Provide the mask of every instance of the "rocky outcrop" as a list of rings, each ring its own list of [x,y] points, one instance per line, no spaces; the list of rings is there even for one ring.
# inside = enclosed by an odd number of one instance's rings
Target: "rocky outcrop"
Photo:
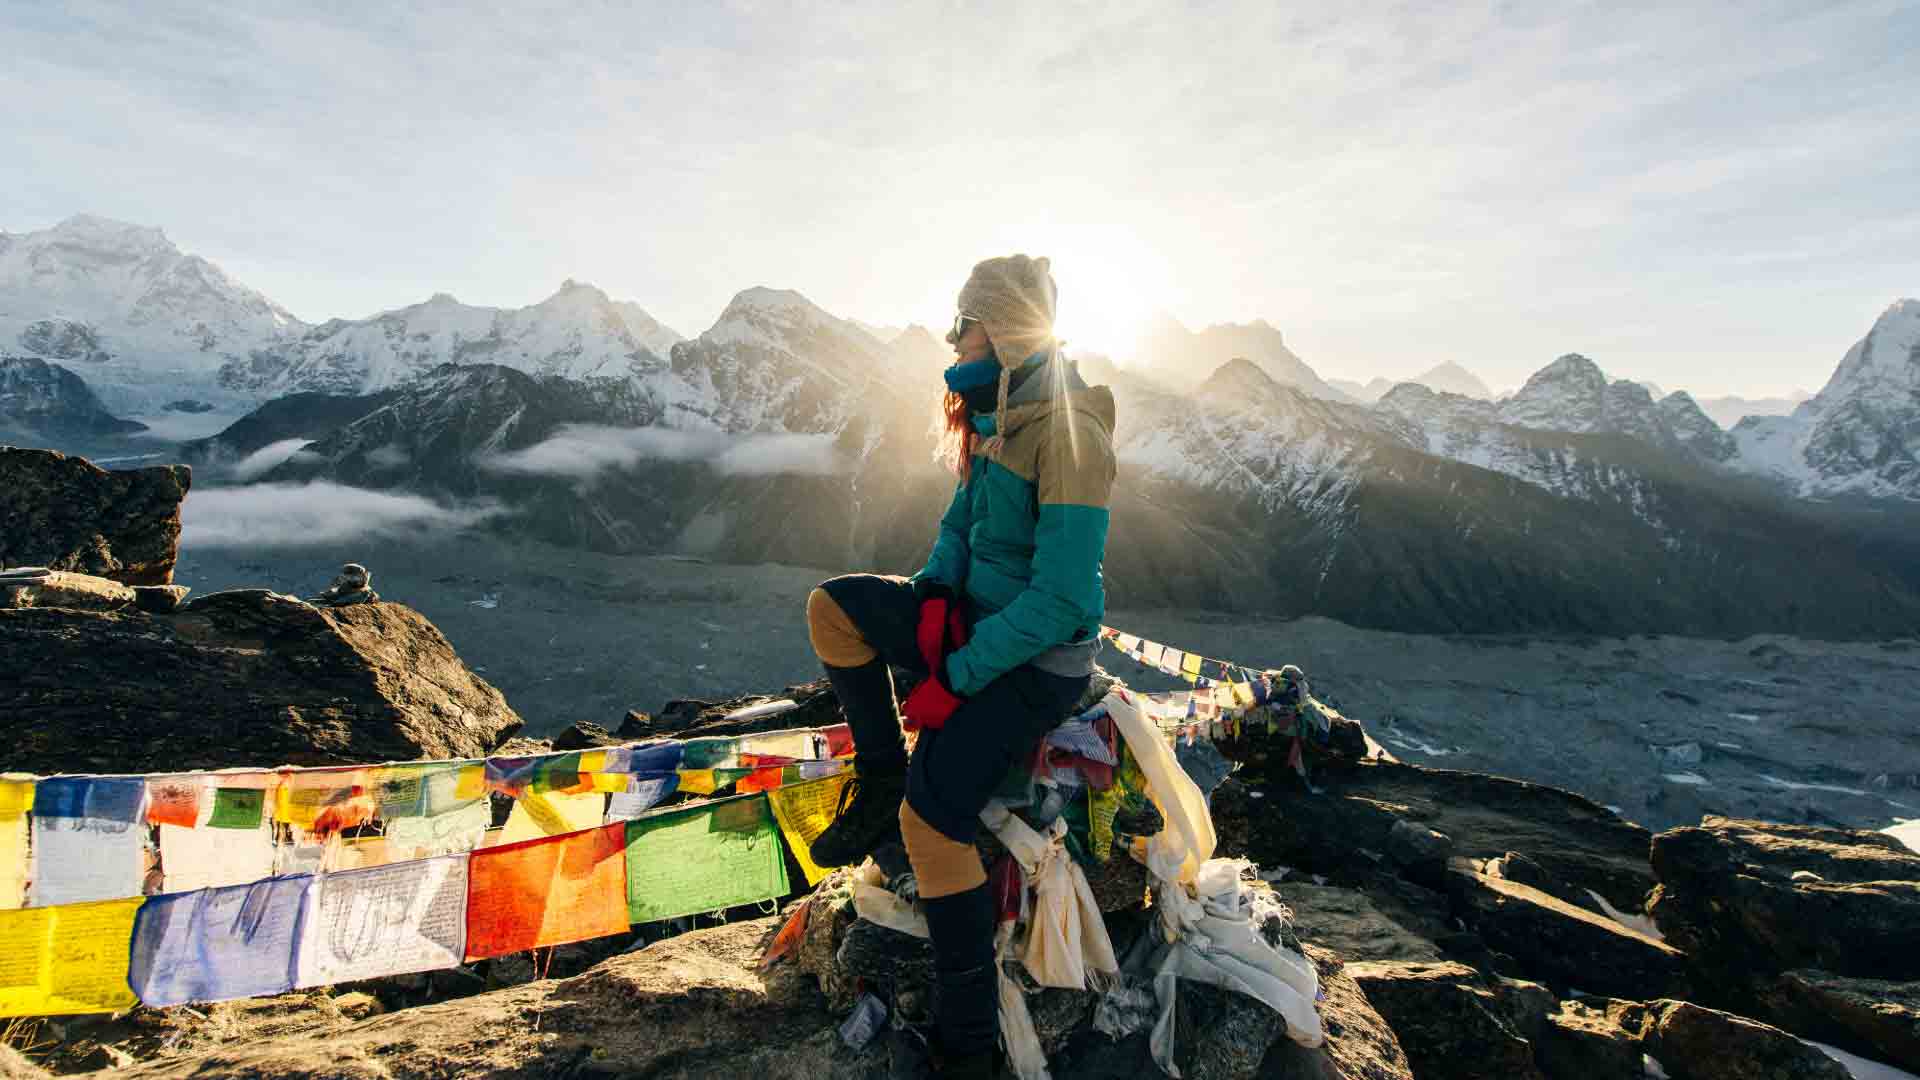
[[[171,615],[47,608],[0,610],[0,651],[8,660],[0,681],[0,744],[8,745],[7,767],[41,773],[166,771],[252,765],[355,763],[483,755],[519,728],[521,721],[497,690],[469,670],[436,628],[415,610],[389,602],[325,610],[262,589],[202,596]]]
[[[1676,1080],[1750,1080],[1760,1076],[1775,1080],[1848,1080],[1850,1073],[1843,1065],[1782,1030],[1751,1020],[1681,1001],[1664,1000],[1647,1003],[1644,1012],[1633,1008],[1625,1014],[1640,1024],[1644,1048]]]
[[[1541,979],[1565,995],[1577,990],[1614,996],[1678,996],[1686,993],[1686,958],[1679,950],[1529,887],[1456,866],[1449,877],[1457,911],[1490,947],[1511,956],[1529,977]]]
[[[1812,1038],[1897,1064],[1908,1070],[1920,1072],[1920,983],[1849,978],[1812,970],[1787,971],[1758,992],[1765,1013],[1792,1023],[1796,1030]]]
[[[1653,841],[1652,863],[1662,882],[1650,909],[1661,930],[1677,945],[1703,957],[1740,958],[1742,963],[1764,962],[1776,970],[1811,967],[1838,974],[1876,978],[1920,978],[1920,856],[1885,834],[1746,821],[1708,816],[1699,827],[1668,830]]]
[[[131,585],[170,585],[180,536],[180,509],[190,487],[191,473],[186,466],[165,466],[119,471],[103,470],[83,459],[51,451],[0,447],[0,567],[39,566],[96,575]]]
[[[1373,962],[1348,965],[1347,970],[1392,1028],[1419,1080],[1544,1080],[1534,1061],[1532,1045],[1506,1019],[1495,995],[1472,968],[1456,963],[1409,963]]]

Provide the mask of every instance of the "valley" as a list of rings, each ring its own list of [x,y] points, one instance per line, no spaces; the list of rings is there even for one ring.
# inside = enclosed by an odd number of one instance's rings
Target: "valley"
[[[1702,813],[1877,828],[1920,816],[1920,730],[1912,688],[1920,683],[1920,641],[1838,642],[1770,635],[1728,640],[1667,636],[1405,634],[1356,628],[1328,619],[1134,607],[1116,592],[1107,623],[1172,645],[1255,666],[1301,665],[1316,694],[1362,721],[1393,754],[1412,763],[1501,774],[1578,791],[1653,829],[1697,821]],[[688,558],[614,556],[469,531],[250,552],[183,545],[176,580],[200,593],[227,587],[263,587],[308,596],[350,559],[368,565],[381,596],[417,608],[445,633],[464,659],[504,693],[535,735],[549,735],[580,719],[615,728],[630,707],[649,711],[674,698],[720,699],[818,678],[802,615],[807,590],[834,572],[786,565],[722,565]],[[1106,650],[1101,663],[1142,689],[1171,689],[1177,684]]]

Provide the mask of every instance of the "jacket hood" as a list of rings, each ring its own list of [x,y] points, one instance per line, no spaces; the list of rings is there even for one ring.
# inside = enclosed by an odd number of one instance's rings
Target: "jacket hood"
[[[1005,418],[1006,434],[1010,435],[1038,419],[1064,413],[1097,422],[1110,438],[1115,424],[1115,405],[1111,389],[1105,386],[1088,386],[1081,377],[1076,366],[1064,356],[1056,352],[1009,397]]]

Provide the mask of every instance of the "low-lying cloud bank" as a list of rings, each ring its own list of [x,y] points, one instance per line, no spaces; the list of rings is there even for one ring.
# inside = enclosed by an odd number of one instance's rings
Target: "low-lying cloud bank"
[[[522,450],[495,455],[478,463],[484,468],[505,473],[586,478],[611,469],[632,467],[644,461],[704,464],[725,475],[833,475],[845,467],[830,435],[798,434],[764,434],[736,436],[715,432],[688,431],[654,427],[633,429],[586,425],[565,425],[546,441]]]
[[[243,481],[250,481],[288,460],[307,446],[311,445],[313,440],[292,438],[274,442],[246,456],[232,465],[229,471],[234,478]]]
[[[272,484],[194,489],[182,508],[182,546],[187,547],[294,547],[374,535],[417,536],[426,532],[466,528],[507,512],[495,503],[444,505],[418,495],[360,489],[321,480],[306,484]]]

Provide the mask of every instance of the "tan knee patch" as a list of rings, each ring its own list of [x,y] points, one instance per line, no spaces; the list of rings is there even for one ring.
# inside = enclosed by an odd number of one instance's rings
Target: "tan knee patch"
[[[919,896],[931,899],[957,894],[986,884],[987,878],[979,853],[972,844],[956,841],[941,833],[922,819],[906,801],[902,800],[899,816],[902,835],[918,884]]]
[[[811,643],[821,661],[832,667],[858,667],[877,658],[877,651],[867,643],[845,611],[824,589],[816,588],[809,595],[807,603],[807,623]]]

